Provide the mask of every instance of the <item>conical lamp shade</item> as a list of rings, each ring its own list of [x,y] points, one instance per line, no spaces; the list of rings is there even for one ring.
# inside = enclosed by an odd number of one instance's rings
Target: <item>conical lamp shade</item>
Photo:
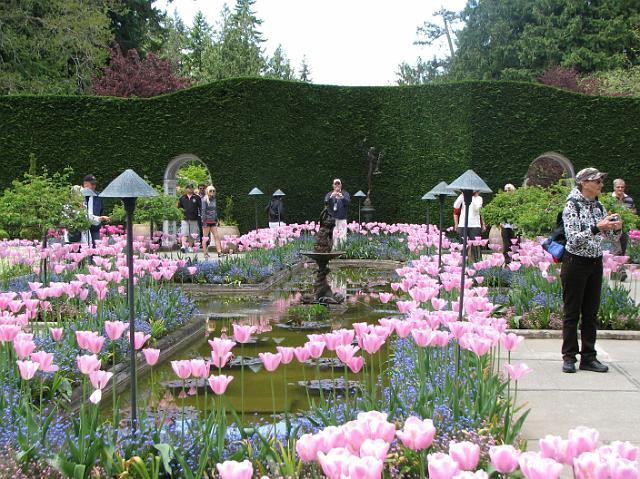
[[[441,196],[456,196],[456,195],[449,187],[446,182],[442,181],[439,183],[427,193],[433,195],[434,197]]]
[[[157,196],[160,194],[155,190],[131,169],[127,169],[115,179],[98,195],[102,197],[125,198],[132,198]]]
[[[273,194],[272,196],[277,196],[275,197],[281,196],[285,196],[285,193],[283,192],[279,189],[277,189]]]
[[[473,170],[469,169],[463,174],[451,183],[449,185],[449,189],[454,190],[464,190],[477,191],[483,193],[491,193],[492,191],[487,185]]]
[[[429,192],[424,195],[423,195],[421,199],[424,200],[433,200],[437,198],[430,192]]]
[[[259,188],[255,187],[249,192],[248,196],[254,196],[263,195],[263,193]]]

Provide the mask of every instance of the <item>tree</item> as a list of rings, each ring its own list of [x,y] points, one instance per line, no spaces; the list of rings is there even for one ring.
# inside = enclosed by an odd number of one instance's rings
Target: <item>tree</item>
[[[135,49],[130,49],[125,57],[117,44],[111,48],[111,57],[110,66],[105,69],[101,77],[96,77],[94,81],[94,89],[96,94],[100,96],[136,97],[150,97],[179,90],[190,85],[190,79],[179,77],[174,73],[170,62],[156,57],[153,53],[149,53],[145,59],[141,59]]]
[[[265,77],[286,80],[297,80],[295,71],[285,53],[282,45],[278,45],[272,57],[267,61],[267,68],[265,73]]]
[[[0,94],[30,93],[35,94],[85,94],[90,88],[91,79],[100,68],[105,65],[108,55],[108,46],[113,37],[109,27],[109,19],[100,2],[92,0],[80,2],[76,0],[6,0],[0,4]]]
[[[164,195],[161,186],[154,186],[160,195],[152,197],[142,197],[137,200],[133,219],[135,223],[149,223],[150,231],[150,237],[153,237],[154,231],[159,229],[163,221],[178,221],[184,218],[183,210],[178,207],[176,197],[172,195]],[[114,207],[111,214],[112,221],[123,222],[126,220],[126,213],[122,203],[118,202]]]
[[[410,65],[405,62],[399,65],[399,69],[396,73],[396,81],[398,85],[415,85],[431,83],[445,78],[447,70],[447,60],[438,60],[434,55],[434,59],[424,62],[419,56],[415,66]]]
[[[223,9],[221,30],[216,43],[207,50],[203,63],[203,80],[208,81],[232,77],[258,77],[266,70],[266,63],[261,45],[265,41],[258,29],[262,22],[252,10],[255,0],[236,0],[236,4],[233,12]]]
[[[557,65],[570,69],[574,68],[581,74],[635,65],[639,62],[637,53],[640,48],[640,39],[636,30],[640,22],[640,4],[636,2],[621,2],[617,0],[604,0],[596,2],[582,2],[562,0],[512,0],[508,2],[497,0],[470,0],[460,16],[466,25],[458,34],[458,49],[452,60],[451,73],[454,78],[499,79],[534,79],[550,66]]]
[[[72,230],[87,230],[90,224],[86,213],[83,197],[79,194],[73,191],[69,179],[72,173],[72,169],[67,169],[62,173],[56,173],[52,176],[45,170],[39,175],[25,174],[22,180],[17,179],[12,182],[12,186],[5,191],[0,198],[0,222],[10,237],[33,239],[41,239],[44,247],[50,230],[61,228]]]
[[[442,17],[443,24],[441,25],[430,22],[426,22],[416,30],[419,37],[414,43],[418,45],[431,45],[436,41],[442,37],[446,37],[449,49],[450,57],[453,57],[455,53],[453,43],[453,39],[452,37],[455,33],[452,28],[453,24],[458,20],[458,14],[452,11],[443,8],[433,14]]]
[[[185,56],[185,63],[189,73],[194,76],[198,76],[203,68],[203,56],[206,50],[212,46],[212,28],[207,22],[202,12],[198,11],[194,17],[193,22],[193,26],[189,30],[187,36],[187,49],[188,53]]]
[[[188,70],[187,57],[185,53],[189,47],[189,33],[187,28],[182,20],[175,11],[173,17],[167,15],[164,21],[163,26],[165,33],[164,43],[159,53],[159,57],[170,61],[175,71],[182,74],[188,75]]]
[[[541,83],[567,90],[581,93],[596,94],[600,93],[599,81],[594,76],[590,76],[583,78],[575,68],[569,69],[559,66],[555,66],[546,70],[538,79]]]
[[[105,2],[108,6],[108,15],[110,19],[112,29],[115,35],[115,40],[125,54],[131,49],[135,49],[143,58],[150,52],[158,53],[164,43],[165,29],[164,25],[165,19],[164,12],[153,6],[156,0],[118,0]]]
[[[299,71],[299,79],[301,82],[312,83],[311,72],[310,66],[308,64],[306,56],[307,55],[303,56],[303,57]]]

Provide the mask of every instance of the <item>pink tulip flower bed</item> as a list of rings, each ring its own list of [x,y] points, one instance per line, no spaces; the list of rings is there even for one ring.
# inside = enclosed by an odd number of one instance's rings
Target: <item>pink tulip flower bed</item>
[[[271,424],[257,424],[245,419],[244,398],[236,405],[226,398],[229,387],[245,387],[244,367],[237,373],[223,375],[222,368],[234,355],[244,355],[244,347],[256,332],[251,325],[234,324],[232,336],[212,337],[210,359],[177,358],[171,364],[176,378],[183,386],[169,421],[160,406],[162,392],[153,386],[142,397],[141,418],[135,435],[117,399],[101,412],[102,391],[114,378],[104,365],[127,352],[125,315],[122,286],[126,273],[122,237],[110,237],[93,251],[58,245],[41,251],[36,245],[20,244],[16,261],[36,263],[45,255],[57,280],[47,286],[31,280],[23,291],[0,293],[0,373],[2,380],[0,407],[8,418],[0,427],[0,446],[7,453],[7,470],[17,462],[24,471],[47,471],[48,477],[88,477],[93,470],[102,477],[183,477],[187,478],[320,477],[351,479],[418,477],[441,478],[494,477],[557,478],[566,467],[579,478],[639,478],[638,449],[627,443],[598,444],[598,432],[583,426],[569,432],[567,439],[549,436],[540,440],[540,453],[524,452],[521,432],[527,413],[518,402],[518,381],[532,371],[524,364],[511,363],[511,353],[524,339],[507,331],[507,318],[495,315],[496,307],[479,271],[502,267],[503,255],[495,252],[471,267],[461,279],[461,245],[448,242],[440,273],[437,256],[427,254],[437,243],[437,232],[418,225],[371,225],[368,234],[401,234],[418,258],[397,270],[398,280],[378,295],[381,302],[397,307],[399,315],[322,334],[311,334],[301,347],[281,346],[258,356],[268,374],[286,376],[287,365],[323,358],[337,358],[345,365],[327,389],[319,389],[319,397],[309,395],[304,409],[278,411],[271,379]],[[157,256],[149,244],[137,241],[135,272],[139,289],[146,286],[159,295],[182,263]],[[537,268],[543,281],[554,285],[552,265],[540,268],[547,258],[535,244],[526,242],[514,254],[509,269]],[[153,347],[153,324],[149,330],[137,330],[133,346],[153,369],[163,352]],[[69,386],[83,389],[83,405],[77,414],[64,414]],[[194,414],[185,408],[187,381],[201,381],[205,387],[191,391],[202,407]],[[280,243],[279,234],[255,240],[253,248],[271,248]],[[464,314],[460,318],[458,298],[463,287],[465,291]],[[36,321],[55,322],[51,329],[34,328]],[[93,255],[93,264],[84,266],[88,255]],[[608,257],[611,268],[621,260]],[[285,399],[290,384],[283,380]],[[188,307],[166,303],[165,308]]]

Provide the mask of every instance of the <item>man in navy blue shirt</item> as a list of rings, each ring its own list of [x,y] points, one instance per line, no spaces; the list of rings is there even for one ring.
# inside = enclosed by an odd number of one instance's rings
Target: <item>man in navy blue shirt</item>
[[[342,184],[340,179],[336,178],[333,182],[333,190],[329,192],[325,195],[325,204],[329,213],[335,220],[335,227],[333,231],[333,245],[334,251],[338,246],[346,237],[347,233],[347,222],[348,206],[350,202],[350,196],[348,192],[342,190]]]

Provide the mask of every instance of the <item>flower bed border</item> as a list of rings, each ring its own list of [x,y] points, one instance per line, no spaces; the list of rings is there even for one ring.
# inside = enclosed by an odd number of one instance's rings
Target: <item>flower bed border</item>
[[[508,329],[507,332],[511,332],[529,339],[562,339],[562,330],[536,329]],[[598,339],[629,340],[640,340],[640,331],[626,330],[597,330]],[[580,338],[580,331],[577,332]]]

